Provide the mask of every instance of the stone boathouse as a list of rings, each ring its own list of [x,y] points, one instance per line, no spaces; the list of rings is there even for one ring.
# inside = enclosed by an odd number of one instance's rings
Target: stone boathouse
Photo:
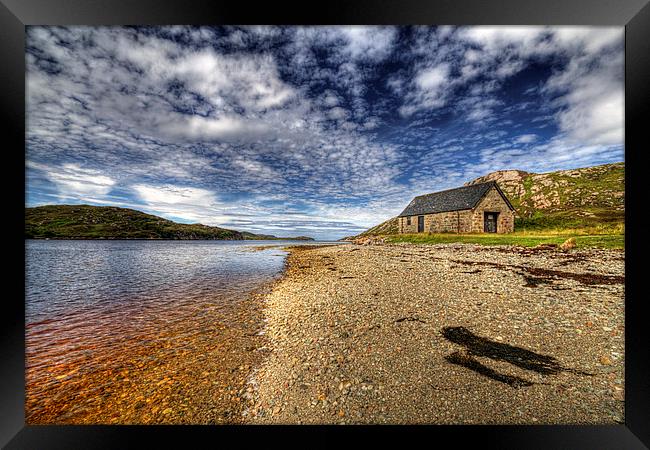
[[[464,233],[490,232],[495,233],[506,233],[514,231],[514,222],[515,210],[495,181],[485,182],[419,196],[414,198],[398,217],[399,233],[415,233],[424,232],[441,233],[445,232]]]

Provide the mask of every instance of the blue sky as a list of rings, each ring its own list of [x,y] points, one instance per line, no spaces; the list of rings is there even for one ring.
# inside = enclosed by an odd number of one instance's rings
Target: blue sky
[[[305,235],[330,240],[357,233],[400,213],[413,196],[457,186],[492,171],[510,169],[545,172],[624,160],[624,27],[349,27],[28,27],[27,32],[27,168],[26,205],[87,204],[129,207],[185,223],[195,222],[280,236]]]

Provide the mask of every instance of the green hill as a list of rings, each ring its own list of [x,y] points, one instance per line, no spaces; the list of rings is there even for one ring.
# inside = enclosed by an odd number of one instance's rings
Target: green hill
[[[131,209],[107,206],[73,205],[48,205],[25,209],[25,238],[78,239],[201,239],[211,240],[280,239],[270,235],[261,235],[199,224],[181,224],[156,216]],[[306,240],[311,238],[301,237],[297,238],[280,238]]]
[[[467,185],[489,181],[496,181],[509,199],[516,211],[515,230],[523,232],[537,232],[571,230],[581,230],[592,233],[622,233],[624,229],[624,211],[625,189],[624,184],[625,166],[623,162],[597,166],[538,174],[515,170],[496,171],[468,182]],[[397,234],[397,218],[392,218],[358,235],[344,239],[351,240],[355,238]]]
[[[467,185],[495,180],[507,196],[518,213],[515,224],[516,231],[532,230],[596,228],[607,230],[622,229],[624,222],[624,211],[625,189],[624,185],[625,167],[623,162],[596,166],[538,174],[512,170],[494,172],[471,181]]]

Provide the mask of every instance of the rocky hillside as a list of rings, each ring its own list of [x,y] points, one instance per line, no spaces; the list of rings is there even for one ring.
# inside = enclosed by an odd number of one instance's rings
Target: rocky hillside
[[[517,170],[496,171],[466,183],[468,185],[491,181],[496,181],[507,196],[516,210],[517,217],[515,225],[516,230],[537,230],[565,228],[579,228],[594,227],[622,231],[624,222],[624,211],[625,189],[624,183],[625,167],[623,162],[583,168],[545,173],[533,173]],[[397,233],[397,218],[392,218],[387,221],[347,240],[358,238]]]
[[[279,239],[274,236],[261,235],[199,224],[181,224],[156,216],[144,213],[136,210],[116,207],[105,207],[85,205],[49,205],[25,209],[25,238],[80,239],[198,239],[214,240]],[[311,239],[300,236],[300,240]]]
[[[394,234],[398,233],[398,218],[396,217],[388,220],[378,225],[367,230],[360,234],[355,236],[350,236],[341,240],[351,241],[360,238],[368,237],[373,236]]]
[[[467,185],[490,181],[496,181],[512,203],[516,210],[518,219],[516,224],[519,228],[574,227],[608,225],[623,223],[625,194],[624,183],[624,162],[583,168],[545,173],[532,173],[515,170],[497,171],[471,181]]]

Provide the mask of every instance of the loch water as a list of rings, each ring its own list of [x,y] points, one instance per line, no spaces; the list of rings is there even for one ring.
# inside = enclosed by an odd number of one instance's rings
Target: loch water
[[[161,412],[180,414],[178,423],[212,423],[215,415],[199,411],[210,407],[210,395],[217,404],[219,392],[200,387],[199,373],[210,374],[205,384],[216,384],[229,354],[238,352],[237,330],[259,327],[242,310],[242,302],[250,300],[251,294],[281,276],[287,253],[281,245],[295,245],[296,241],[159,241],[137,240],[26,240],[26,423],[152,423],[169,422]]]

